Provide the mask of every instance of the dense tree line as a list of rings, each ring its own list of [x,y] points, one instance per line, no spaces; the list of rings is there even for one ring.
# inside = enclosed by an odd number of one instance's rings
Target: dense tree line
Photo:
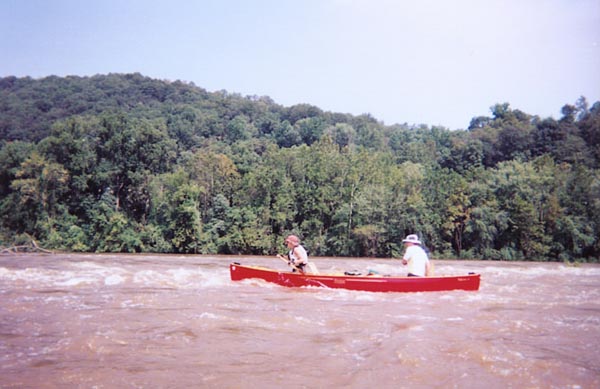
[[[312,255],[391,257],[401,253],[401,240],[407,233],[418,233],[435,257],[519,260],[600,260],[600,101],[590,107],[585,98],[564,106],[559,120],[526,114],[505,103],[491,107],[491,117],[474,117],[467,130],[451,131],[442,127],[385,125],[369,115],[357,116],[327,112],[306,103],[285,108],[268,98],[207,91],[190,83],[155,80],[136,74],[112,74],[89,77],[0,78],[0,242],[6,245],[32,236],[47,248],[72,251],[272,254],[283,250],[282,237],[292,231],[302,236]]]

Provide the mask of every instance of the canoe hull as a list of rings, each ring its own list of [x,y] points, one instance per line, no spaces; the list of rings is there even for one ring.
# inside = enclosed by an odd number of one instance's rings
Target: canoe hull
[[[478,291],[480,283],[480,275],[472,273],[460,276],[418,277],[367,276],[329,275],[314,275],[280,271],[254,266],[246,266],[233,262],[230,266],[231,280],[236,281],[247,279],[260,279],[287,287],[304,287],[309,286],[375,292],[414,292],[459,290]]]

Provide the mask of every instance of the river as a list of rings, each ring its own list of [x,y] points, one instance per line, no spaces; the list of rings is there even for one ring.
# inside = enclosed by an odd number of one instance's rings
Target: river
[[[233,261],[285,269],[285,264],[273,257],[239,256],[66,254],[37,254],[0,255],[0,388],[402,388],[600,388],[600,265],[567,266],[557,263],[466,261],[434,261],[437,274],[463,274],[471,271],[481,273],[481,286],[478,292],[375,293],[317,288],[287,288],[257,280],[230,282],[228,264]],[[312,258],[322,272],[371,269],[396,275],[405,273],[399,261],[387,259]]]

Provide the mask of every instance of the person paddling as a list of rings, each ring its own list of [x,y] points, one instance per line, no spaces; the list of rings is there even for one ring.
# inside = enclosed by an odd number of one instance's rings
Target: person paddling
[[[427,254],[421,246],[421,242],[416,234],[410,234],[402,241],[406,248],[406,250],[402,260],[403,265],[408,265],[408,276],[423,277],[430,274],[431,269],[431,265]]]
[[[308,255],[306,250],[300,243],[300,239],[295,235],[288,235],[284,242],[284,244],[288,247],[289,251],[287,255],[287,259],[282,256],[278,254],[277,257],[285,261],[287,260],[290,265],[294,268],[294,272],[297,268],[301,273],[305,273],[305,266],[309,265],[309,267],[313,273],[317,273],[314,267],[308,261]]]

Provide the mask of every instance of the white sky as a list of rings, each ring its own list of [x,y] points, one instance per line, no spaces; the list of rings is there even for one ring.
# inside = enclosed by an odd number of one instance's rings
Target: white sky
[[[451,129],[466,128],[474,116],[491,116],[490,107],[497,103],[508,102],[512,108],[543,117],[559,118],[562,105],[574,103],[583,94],[591,104],[600,100],[600,0],[188,0],[94,0],[0,0],[0,76],[28,76],[35,77],[139,72],[152,78],[189,81],[210,91],[223,90],[244,95],[268,96],[285,106],[306,102],[327,111],[355,114],[368,113],[388,125],[396,123],[441,125]]]

